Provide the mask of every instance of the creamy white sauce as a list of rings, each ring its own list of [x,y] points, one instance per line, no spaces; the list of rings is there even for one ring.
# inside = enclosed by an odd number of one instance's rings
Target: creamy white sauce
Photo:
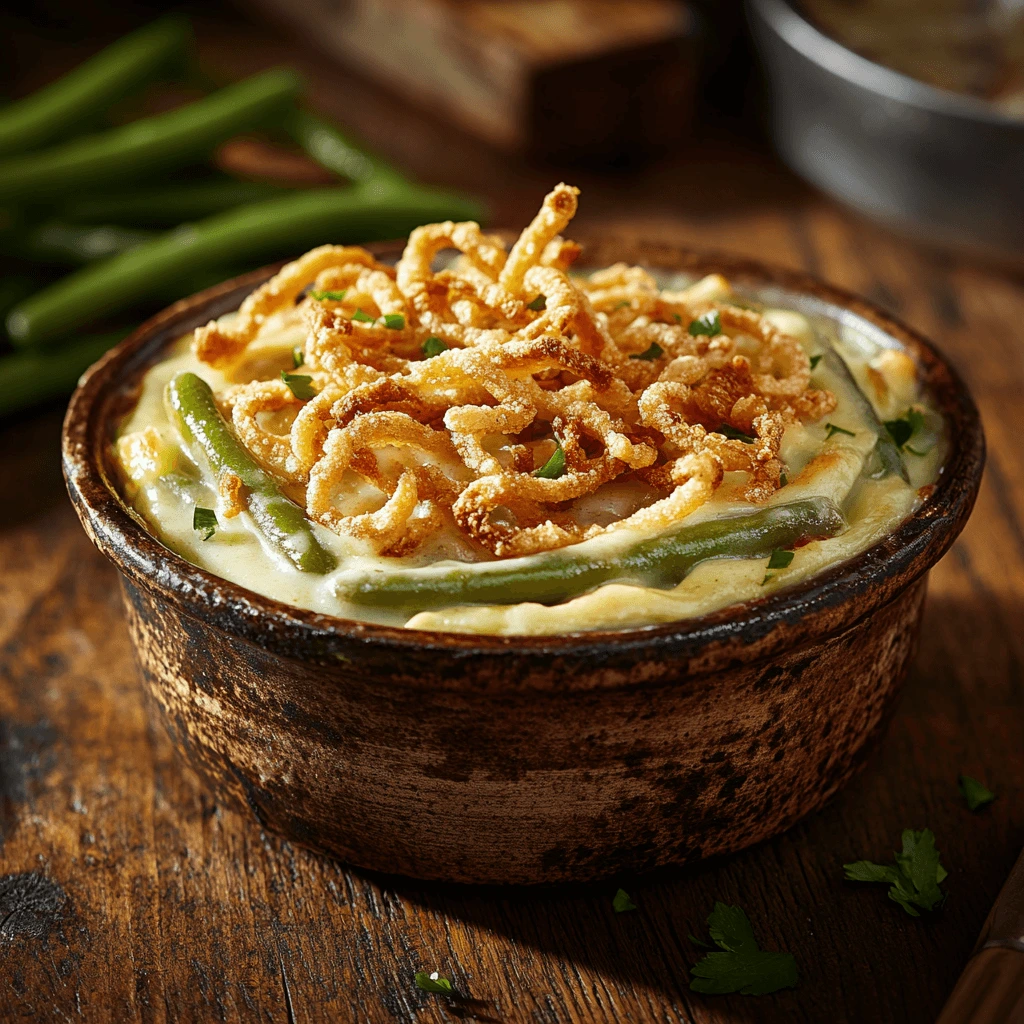
[[[496,634],[560,634],[596,629],[633,628],[697,616],[792,585],[865,550],[895,528],[921,501],[918,490],[938,478],[945,449],[941,420],[930,411],[920,439],[921,455],[905,454],[910,485],[894,476],[871,480],[864,471],[877,437],[860,408],[854,390],[822,360],[813,373],[813,385],[835,391],[839,407],[821,422],[788,427],[780,451],[790,482],[776,493],[769,504],[781,504],[810,496],[828,496],[842,507],[850,527],[839,536],[800,546],[787,569],[766,572],[767,559],[720,559],[699,564],[678,586],[668,590],[612,584],[556,606],[525,603],[503,606],[450,607],[408,615],[349,603],[343,598],[344,582],[361,572],[411,566],[457,564],[479,557],[455,530],[441,534],[409,559],[377,557],[361,542],[313,525],[319,541],[338,557],[339,569],[323,576],[298,571],[260,538],[246,512],[228,520],[221,515],[216,533],[206,542],[193,527],[194,507],[218,508],[216,489],[187,455],[164,408],[163,391],[173,375],[185,369],[199,374],[217,392],[237,380],[271,376],[290,365],[292,347],[303,342],[303,328],[295,317],[282,316],[267,324],[243,366],[229,378],[194,359],[185,337],[144,378],[138,404],[122,426],[121,438],[149,429],[159,434],[158,460],[134,457],[129,443],[119,446],[128,499],[167,546],[195,564],[258,593],[301,607],[344,618],[401,625],[414,629]],[[927,408],[927,397],[920,393],[911,361],[885,336],[860,320],[806,316],[787,308],[767,314],[814,355],[822,350],[815,332],[827,334],[882,420],[901,417],[912,403]],[[642,485],[617,480],[587,500],[581,515],[598,524],[622,516],[647,499]],[[691,523],[752,508],[737,497],[736,483],[727,479],[712,500],[687,518]],[[577,544],[575,550],[615,554],[646,535],[624,529]],[[827,437],[827,422],[854,432]],[[368,491],[366,509],[378,508],[382,499]],[[793,306],[801,297],[783,296]]]

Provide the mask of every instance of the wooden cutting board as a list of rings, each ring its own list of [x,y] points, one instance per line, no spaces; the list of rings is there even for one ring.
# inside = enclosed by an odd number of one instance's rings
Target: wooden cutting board
[[[636,159],[671,146],[688,131],[693,104],[697,51],[697,23],[690,8],[678,0],[247,0],[248,5],[259,9],[351,67],[500,148],[564,160],[609,161]]]

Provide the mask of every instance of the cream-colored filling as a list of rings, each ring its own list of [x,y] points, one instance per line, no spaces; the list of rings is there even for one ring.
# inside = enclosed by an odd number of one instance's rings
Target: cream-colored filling
[[[697,616],[792,585],[865,550],[895,528],[920,502],[919,489],[938,478],[945,447],[940,420],[934,412],[926,412],[926,427],[911,444],[923,454],[905,454],[910,485],[895,476],[872,480],[868,474],[876,435],[851,387],[822,360],[813,373],[814,385],[835,391],[840,404],[822,423],[793,425],[787,429],[781,450],[789,481],[769,502],[776,505],[812,495],[828,496],[843,508],[849,527],[842,535],[801,546],[787,569],[766,571],[767,559],[720,559],[699,564],[677,587],[668,590],[611,584],[556,606],[524,603],[501,606],[446,607],[413,615],[354,605],[343,599],[344,582],[357,572],[462,562],[478,557],[455,528],[442,533],[410,558],[383,558],[370,553],[363,542],[313,526],[320,541],[338,556],[339,569],[322,576],[299,572],[263,542],[245,511],[229,519],[214,486],[191,461],[165,411],[163,396],[168,381],[183,369],[200,374],[216,392],[238,380],[269,376],[290,365],[292,347],[303,342],[302,326],[295,317],[282,316],[265,326],[244,367],[234,369],[232,380],[196,360],[184,338],[146,374],[137,405],[124,424],[117,447],[131,503],[166,545],[193,563],[246,588],[293,605],[344,618],[401,625],[414,629],[493,634],[561,634],[597,629],[633,628]],[[882,420],[903,416],[910,405],[927,409],[926,398],[919,393],[913,362],[897,348],[884,348],[865,334],[822,320],[814,326],[801,313],[779,309],[766,314],[814,355],[821,350],[814,329],[828,334]],[[600,522],[623,517],[652,498],[642,484],[615,480],[575,510],[582,520]],[[692,523],[752,508],[738,498],[738,482],[727,479],[713,499],[687,518]],[[624,529],[577,544],[576,549],[612,554],[646,535]],[[195,506],[218,508],[219,529],[208,541],[192,527]],[[852,431],[828,437],[827,422]],[[367,493],[365,506],[371,511],[380,501]]]

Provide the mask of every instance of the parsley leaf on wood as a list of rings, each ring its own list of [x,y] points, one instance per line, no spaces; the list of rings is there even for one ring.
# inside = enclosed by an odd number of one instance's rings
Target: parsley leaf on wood
[[[202,538],[204,542],[210,539],[216,531],[218,523],[214,510],[207,508],[201,507],[197,505],[194,509],[193,520],[193,529],[203,534]]]
[[[664,353],[662,347],[655,342],[652,342],[648,349],[641,353],[630,355],[631,359],[650,361],[660,358]]]
[[[706,336],[713,337],[721,334],[722,330],[720,318],[718,311],[711,311],[706,313],[694,320],[689,324],[688,331],[691,336]]]
[[[416,972],[414,976],[415,983],[417,987],[424,991],[434,993],[445,994],[449,995],[453,993],[453,987],[450,981],[445,977],[439,975],[439,972],[435,971],[428,974],[427,972]]]
[[[721,951],[710,952],[691,969],[691,990],[708,994],[738,993],[749,995],[764,995],[797,985],[798,973],[794,956],[785,952],[768,952],[759,949],[748,917],[742,909],[717,902],[707,921],[712,938]]]
[[[628,894],[621,887],[616,893],[612,902],[613,910],[617,913],[621,913],[636,910],[637,906],[632,901]]]
[[[970,811],[976,811],[992,802],[996,795],[980,782],[971,777],[961,774],[958,779],[959,788],[966,801]]]
[[[282,371],[281,378],[291,391],[295,398],[299,400],[308,400],[313,398],[316,394],[312,386],[312,377],[307,375],[292,374]]]
[[[888,896],[912,916],[919,917],[921,909],[931,911],[946,898],[938,886],[948,876],[941,864],[939,853],[936,848],[934,834],[928,829],[919,830],[905,829],[902,834],[902,851],[894,855],[894,865],[880,865],[865,860],[843,865],[846,878],[853,881],[885,883],[891,885]]]

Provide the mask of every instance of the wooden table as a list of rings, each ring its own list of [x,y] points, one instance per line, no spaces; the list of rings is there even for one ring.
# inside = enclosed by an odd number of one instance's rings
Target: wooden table
[[[59,407],[0,427],[0,971],[0,1020],[369,1022],[478,1020],[508,1022],[923,1022],[932,1021],[966,959],[986,912],[1024,842],[1024,445],[1024,293],[1018,281],[924,252],[852,217],[790,177],[756,147],[703,138],[686,154],[642,173],[600,178],[563,172],[583,187],[580,219],[799,267],[867,295],[939,342],[957,361],[983,409],[990,445],[988,471],[975,516],[955,548],[934,571],[921,649],[894,721],[868,766],[828,808],[776,840],[722,861],[654,878],[621,880],[641,909],[617,916],[610,905],[617,884],[535,891],[479,890],[369,876],[265,835],[251,817],[219,807],[175,761],[167,739],[148,724],[123,622],[114,570],[89,545],[64,494],[58,466]],[[413,112],[262,29],[245,29],[240,41],[223,21],[209,21],[199,31],[206,61],[229,77],[286,59],[307,70],[318,102],[423,179],[473,188],[493,198],[497,221],[520,226],[563,170],[522,167]],[[797,990],[770,997],[703,997],[689,992],[687,969],[699,956],[686,934],[698,933],[716,898],[746,907],[762,945],[794,952],[802,978]],[[913,920],[886,898],[884,888],[845,884],[840,864],[859,857],[887,860],[906,826],[933,828],[950,874],[945,908],[931,919]],[[1000,794],[989,810],[971,816],[956,791],[961,769],[985,781]],[[416,990],[413,973],[438,969],[470,998],[457,1004]]]

